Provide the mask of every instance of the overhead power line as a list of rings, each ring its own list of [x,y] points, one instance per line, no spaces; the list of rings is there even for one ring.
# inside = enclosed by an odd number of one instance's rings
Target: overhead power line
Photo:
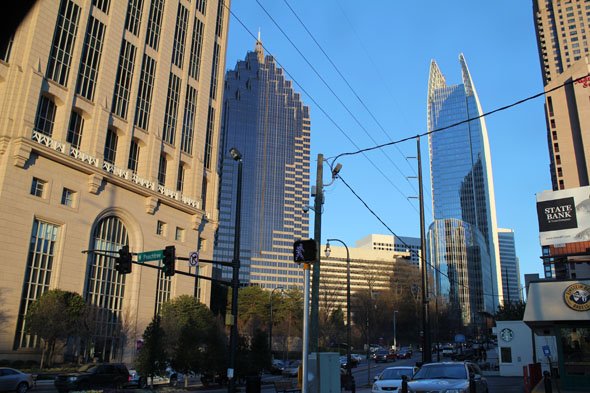
[[[461,121],[417,135],[386,143],[363,149],[353,152],[342,153],[333,157],[333,163],[339,158],[345,156],[353,155],[379,149],[411,140],[424,136],[427,136],[434,133],[446,130],[471,121],[479,119],[510,108],[552,92],[559,89],[588,77],[590,73],[580,77],[566,82],[549,90],[533,95],[510,104],[482,114],[478,116]]]
[[[325,81],[303,54],[291,40],[261,4],[257,1],[257,2],[263,10],[269,17],[277,27],[295,48],[330,91],[340,102],[353,118],[371,139],[375,143],[377,143],[354,115]],[[353,146],[359,149],[359,147],[352,139],[336,122],[326,111],[283,65],[273,56],[277,64],[286,71],[285,72],[293,81],[311,100],[316,106],[337,129],[351,142]],[[365,155],[365,157],[370,163],[398,193],[405,197],[407,197],[403,192],[383,171],[370,157]],[[228,6],[223,4],[230,13],[255,40],[258,39],[256,35],[248,29],[245,25]],[[272,55],[272,53],[261,43],[266,52]],[[397,169],[403,174],[400,169],[396,166]],[[414,205],[410,206],[415,209]],[[391,159],[386,156],[389,160]],[[394,166],[396,165],[392,162]]]

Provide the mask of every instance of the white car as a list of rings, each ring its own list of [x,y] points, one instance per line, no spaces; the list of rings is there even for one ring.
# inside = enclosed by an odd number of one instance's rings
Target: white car
[[[362,362],[363,356],[359,354],[351,354],[351,357],[357,360],[358,364],[360,364]]]
[[[418,367],[412,366],[397,366],[395,367],[389,367],[383,370],[379,375],[375,377],[372,387],[372,393],[380,393],[387,391],[401,390],[402,380],[403,375],[407,376],[408,382],[418,370]]]
[[[444,346],[442,352],[443,357],[449,357],[453,355],[454,351],[453,347],[450,345],[448,344]]]

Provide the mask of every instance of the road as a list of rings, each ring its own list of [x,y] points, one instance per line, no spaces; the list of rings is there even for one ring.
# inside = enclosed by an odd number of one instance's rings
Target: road
[[[395,366],[412,366],[421,361],[421,353],[416,351],[410,359],[399,359],[394,362],[380,363],[370,362],[370,368],[367,367],[366,359],[357,367],[352,369],[353,374],[356,386],[356,393],[370,393],[373,378],[381,372],[384,368]],[[489,393],[524,393],[524,383],[522,377],[503,377],[491,375],[487,376],[489,387]],[[262,392],[267,393],[274,392],[273,380],[281,379],[283,377],[266,374],[262,378],[262,384],[261,388]],[[55,393],[56,391],[53,385],[53,381],[39,381],[36,387],[29,392],[34,393]],[[208,389],[203,388],[198,380],[189,381],[191,390],[200,388],[198,392],[214,392],[219,393],[227,390],[227,387],[221,387],[215,386]],[[239,387],[240,391],[244,392],[246,387]],[[441,357],[441,362],[450,359]],[[436,355],[433,355],[433,361],[436,361]],[[136,389],[129,389],[128,392],[132,392]]]

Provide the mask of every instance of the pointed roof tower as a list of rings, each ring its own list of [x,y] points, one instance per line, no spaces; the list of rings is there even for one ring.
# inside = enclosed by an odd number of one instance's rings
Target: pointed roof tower
[[[258,62],[262,64],[264,61],[264,49],[261,40],[261,34],[260,29],[259,27],[258,36],[255,46],[255,51],[257,55]]]

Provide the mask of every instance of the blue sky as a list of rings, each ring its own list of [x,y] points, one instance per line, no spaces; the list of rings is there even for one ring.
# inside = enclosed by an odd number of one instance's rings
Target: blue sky
[[[435,59],[449,84],[462,83],[458,55],[464,54],[485,113],[541,92],[543,88],[534,29],[531,0],[469,1],[465,0],[427,1],[370,0],[365,2],[347,0],[232,0],[226,69],[231,69],[254,48],[254,36],[260,28],[263,45],[286,71],[311,113],[311,183],[315,185],[317,156],[320,152],[326,158],[421,134],[427,130],[426,98],[430,60]],[[520,260],[521,282],[525,273],[542,273],[535,194],[551,188],[543,102],[542,97],[489,116],[486,120],[491,150],[498,226],[515,230],[517,256]],[[360,155],[342,157],[338,161],[343,165],[341,175],[393,232],[400,236],[419,236],[419,217],[417,199],[407,199],[417,195],[417,180],[406,178],[417,174],[416,157],[416,141],[412,140]],[[339,238],[353,248],[356,241],[371,233],[392,234],[362,204],[340,180],[325,188],[325,203],[322,218],[322,244],[328,238]],[[427,136],[421,142],[426,225],[432,222],[432,211]],[[324,184],[329,182],[329,166],[324,165]],[[330,59],[313,43],[315,38]],[[294,12],[312,34],[312,38],[298,20]]]

